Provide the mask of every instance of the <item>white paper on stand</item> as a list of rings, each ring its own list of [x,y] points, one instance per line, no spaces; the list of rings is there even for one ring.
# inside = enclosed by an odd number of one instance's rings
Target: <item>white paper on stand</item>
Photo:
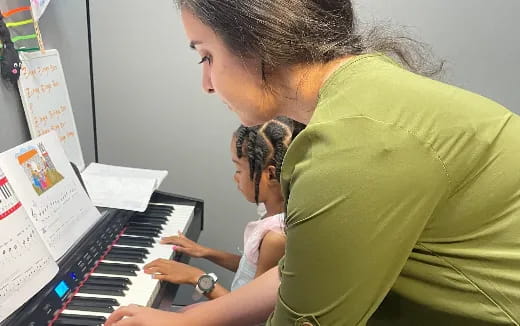
[[[82,177],[91,199],[96,206],[132,210],[141,212],[145,210],[150,200],[153,191],[157,189],[168,173],[167,171],[150,170],[106,165],[104,164],[92,163],[82,173]]]

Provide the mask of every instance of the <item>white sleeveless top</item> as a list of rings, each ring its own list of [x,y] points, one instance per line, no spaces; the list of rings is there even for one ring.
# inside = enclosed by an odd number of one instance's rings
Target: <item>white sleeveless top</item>
[[[256,273],[259,254],[259,247],[264,237],[270,230],[278,233],[283,234],[284,223],[283,225],[285,215],[282,213],[247,223],[244,233],[244,252],[242,256],[231,286],[231,291],[235,290],[240,287],[248,283],[254,279]]]

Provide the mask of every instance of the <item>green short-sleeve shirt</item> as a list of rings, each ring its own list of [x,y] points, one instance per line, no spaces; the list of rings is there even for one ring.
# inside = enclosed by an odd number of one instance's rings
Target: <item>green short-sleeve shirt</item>
[[[282,172],[282,186],[287,202],[287,245],[285,258],[280,261],[281,284],[278,303],[267,325],[518,325],[520,321],[520,118],[493,101],[461,89],[411,73],[382,55],[373,54],[360,56],[344,64],[330,77],[321,90],[318,104],[309,125],[293,142],[286,155]]]

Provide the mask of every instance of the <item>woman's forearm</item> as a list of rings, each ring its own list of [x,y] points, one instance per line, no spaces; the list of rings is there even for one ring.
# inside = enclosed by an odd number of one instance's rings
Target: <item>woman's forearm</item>
[[[278,289],[280,282],[278,272],[278,266],[274,268],[240,288],[214,300],[207,302],[185,312],[183,317],[189,325],[220,326],[240,326],[264,322],[274,309],[276,302]]]

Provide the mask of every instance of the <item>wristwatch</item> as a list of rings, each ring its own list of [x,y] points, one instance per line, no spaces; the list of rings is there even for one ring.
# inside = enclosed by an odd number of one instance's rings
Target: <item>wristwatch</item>
[[[218,279],[217,275],[214,273],[209,273],[201,276],[197,282],[192,298],[196,300],[200,299],[203,295],[208,293],[212,291],[213,290]]]

